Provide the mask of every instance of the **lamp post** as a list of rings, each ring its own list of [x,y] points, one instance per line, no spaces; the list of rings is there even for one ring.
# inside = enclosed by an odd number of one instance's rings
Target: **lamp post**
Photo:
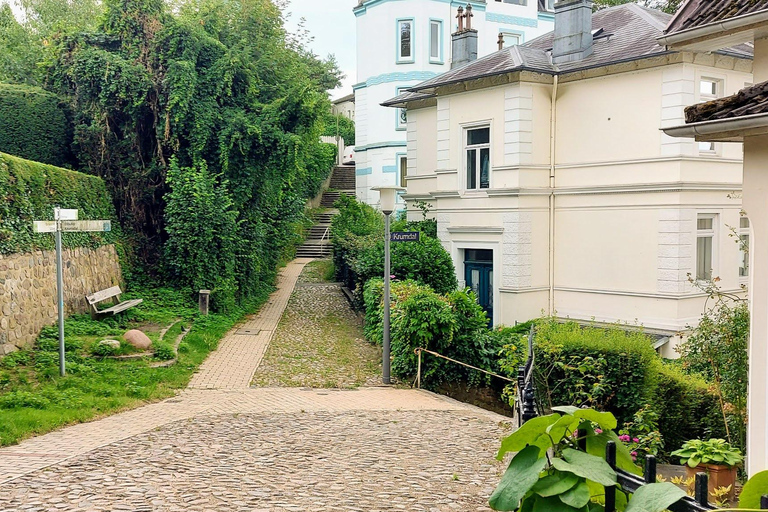
[[[391,384],[390,369],[390,262],[390,216],[395,208],[397,192],[406,190],[401,187],[375,187],[371,189],[380,192],[380,202],[382,211],[385,216],[385,252],[384,275],[384,309],[383,330],[382,371],[384,384]]]

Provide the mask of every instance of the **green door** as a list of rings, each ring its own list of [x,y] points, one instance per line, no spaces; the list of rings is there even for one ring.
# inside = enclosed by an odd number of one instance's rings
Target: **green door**
[[[489,320],[489,325],[493,325],[493,250],[481,250],[467,249],[465,252],[465,276],[466,286],[472,289],[476,295],[479,303],[487,313]]]

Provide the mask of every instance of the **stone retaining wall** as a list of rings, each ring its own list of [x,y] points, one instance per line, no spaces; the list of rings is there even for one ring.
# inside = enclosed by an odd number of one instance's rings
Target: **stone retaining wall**
[[[43,327],[57,322],[55,251],[37,251],[33,253],[0,255],[0,356],[32,344]],[[94,249],[82,248],[64,250],[63,257],[65,314],[84,313],[90,310],[84,296],[121,283],[121,273],[118,258],[113,244]]]

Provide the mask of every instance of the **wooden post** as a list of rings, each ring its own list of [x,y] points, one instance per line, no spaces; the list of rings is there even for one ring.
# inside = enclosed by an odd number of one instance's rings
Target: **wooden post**
[[[417,389],[420,389],[421,374],[422,360],[422,351],[417,349],[418,357],[417,379]]]
[[[200,314],[205,316],[209,314],[209,302],[211,290],[199,290],[199,308]]]
[[[616,502],[616,486],[605,486],[605,512],[615,512]],[[606,445],[606,461],[613,470],[616,471],[616,445],[614,441],[608,441]]]

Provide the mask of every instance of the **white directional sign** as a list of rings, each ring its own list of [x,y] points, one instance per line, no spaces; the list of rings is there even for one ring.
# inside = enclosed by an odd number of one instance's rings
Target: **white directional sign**
[[[106,232],[111,231],[111,220],[92,220],[78,221],[78,210],[54,208],[54,221],[33,221],[33,229],[34,233],[54,233],[55,237],[57,270],[58,323],[59,327],[59,357],[60,375],[65,376],[65,352],[64,329],[63,265],[62,260],[62,232]]]
[[[33,221],[33,231],[36,233],[52,233],[56,232],[57,228],[55,221]]]
[[[67,221],[74,221],[78,220],[78,209],[60,209],[56,208],[54,214],[56,220]]]
[[[105,220],[92,220],[88,221],[61,221],[61,232],[107,232],[111,231],[111,221]]]

